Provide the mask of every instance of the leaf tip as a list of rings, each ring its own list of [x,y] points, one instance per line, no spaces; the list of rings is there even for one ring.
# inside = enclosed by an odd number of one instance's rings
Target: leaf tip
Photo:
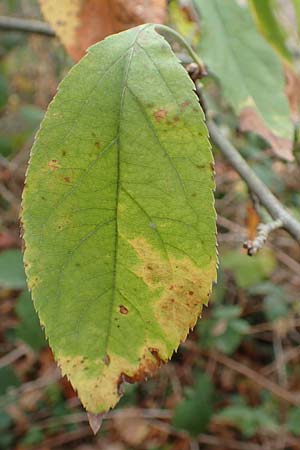
[[[102,425],[103,420],[105,416],[105,414],[97,414],[89,413],[88,411],[87,415],[89,423],[90,426],[95,436],[98,433]]]

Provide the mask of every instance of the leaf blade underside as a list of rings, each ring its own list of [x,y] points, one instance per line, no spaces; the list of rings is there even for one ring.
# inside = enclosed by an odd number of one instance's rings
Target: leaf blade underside
[[[225,97],[236,113],[240,114],[247,108],[252,109],[259,117],[264,125],[272,132],[275,137],[291,140],[293,132],[289,114],[289,107],[284,91],[284,76],[280,61],[272,48],[257,31],[255,24],[247,8],[239,6],[235,0],[212,0],[208,2],[204,0],[194,0],[195,9],[202,21],[202,32],[199,44],[199,49],[204,61],[212,72],[218,77]]]
[[[23,196],[22,217],[26,247],[24,258],[28,281],[36,308],[55,356],[63,371],[68,376],[86,409],[96,415],[114,406],[119,398],[119,386],[124,381],[138,381],[153,373],[162,362],[167,361],[195,323],[210,294],[212,282],[216,279],[216,232],[213,193],[214,186],[211,153],[202,112],[194,93],[192,83],[163,38],[156,33],[153,25],[146,25],[110,37],[90,49],[86,57],[73,68],[62,84],[44,119],[33,148]]]

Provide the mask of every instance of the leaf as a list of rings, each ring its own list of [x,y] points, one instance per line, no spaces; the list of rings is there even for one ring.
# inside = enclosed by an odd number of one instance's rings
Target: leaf
[[[106,411],[118,402],[121,381],[139,381],[152,374],[162,362],[167,361],[195,323],[210,294],[212,281],[216,279],[215,217],[213,198],[212,158],[202,111],[193,90],[193,84],[162,36],[156,33],[154,25],[146,25],[112,36],[91,48],[88,54],[70,73],[60,86],[58,93],[49,108],[33,148],[24,192],[22,218],[24,226],[26,272],[35,305],[56,358],[76,389],[86,409],[95,414]]]
[[[219,421],[224,423],[228,423],[236,426],[242,433],[245,437],[250,438],[254,436],[257,432],[277,431],[279,426],[277,422],[274,417],[272,417],[269,411],[265,411],[263,406],[255,407],[255,408],[245,405],[234,405],[223,408],[214,418]]]
[[[291,61],[291,56],[289,50],[287,49],[285,41],[286,37],[274,13],[274,8],[276,8],[276,5],[274,5],[274,0],[249,0],[249,5],[259,30],[264,36],[272,46],[279,54],[283,59],[289,62]]]
[[[199,374],[195,386],[186,390],[186,397],[175,409],[172,424],[176,429],[188,431],[192,436],[196,436],[205,431],[209,423],[213,413],[214,391],[214,386],[210,378],[205,374]]]
[[[254,258],[250,258],[247,254],[234,251],[229,251],[223,256],[221,261],[222,267],[233,271],[238,286],[242,288],[248,288],[257,284],[271,275],[276,266],[276,261],[272,252],[268,249],[264,249]]]
[[[191,6],[187,5],[183,5],[175,0],[171,0],[168,4],[168,16],[169,20],[168,21],[170,25],[174,28],[181,34],[187,38],[189,42],[192,41],[197,43],[199,39],[198,32],[198,26],[193,19]]]
[[[289,101],[290,109],[291,113],[291,117],[294,123],[300,123],[300,75],[293,70],[289,65],[285,65],[284,70],[285,68],[286,88],[286,94]]]
[[[167,0],[61,0],[58,2],[55,0],[39,0],[42,12],[46,19],[51,25],[73,59],[77,61],[84,55],[87,48],[93,44],[103,39],[110,34],[116,33],[146,22],[163,23],[166,18]]]
[[[33,349],[38,351],[46,345],[45,341],[44,334],[40,326],[39,321],[33,306],[30,294],[28,291],[24,291],[18,299],[17,301],[16,310],[18,316],[20,320],[20,324],[16,327],[16,337],[22,340],[27,344]]]
[[[194,0],[197,12],[202,16],[203,23],[201,29],[200,45],[199,49],[201,55],[208,67],[218,78],[223,89],[224,95],[237,114],[242,113],[245,108],[254,110],[259,119],[263,124],[274,136],[290,140],[292,139],[292,126],[290,121],[288,103],[284,93],[284,79],[281,65],[272,49],[257,32],[255,25],[247,9],[238,6],[235,0]]]
[[[0,394],[1,396],[6,394],[7,390],[12,387],[18,387],[20,384],[20,382],[13,369],[13,368],[9,367],[4,367],[0,368]]]
[[[254,132],[260,136],[271,145],[271,148],[276,156],[277,156],[288,161],[294,161],[293,148],[293,143],[291,139],[282,138],[275,135],[265,124],[262,119],[252,107],[247,107],[241,112],[240,117],[240,131],[245,132]]]
[[[300,421],[300,406],[295,406],[297,407],[292,407],[288,412],[287,423],[287,427],[288,431],[296,436],[300,436],[300,425],[299,427]]]
[[[0,287],[8,289],[22,289],[26,287],[26,283],[21,251],[17,250],[7,250],[0,253]]]
[[[294,8],[294,10],[296,17],[296,22],[298,34],[300,37],[300,0],[292,0]]]
[[[237,349],[244,337],[249,332],[249,326],[246,320],[240,319],[241,312],[241,308],[237,306],[226,305],[222,306],[221,305],[214,308],[211,319],[209,318],[201,322],[198,326],[199,342],[202,348],[208,348],[217,349],[222,352],[230,355]]]
[[[259,285],[255,287],[250,290],[251,295],[261,295],[265,296],[263,303],[263,310],[265,315],[268,322],[273,322],[279,319],[286,318],[288,317],[290,311],[289,308],[289,299],[287,294],[284,288],[280,286],[275,285],[272,283],[267,282]]]
[[[0,111],[2,111],[6,105],[9,95],[8,84],[6,78],[4,78],[0,73]]]
[[[129,448],[145,448],[145,442],[149,436],[149,432],[151,432],[151,425],[149,421],[144,417],[140,409],[132,407],[133,408],[126,408],[126,415],[117,417],[113,421],[115,430],[120,441],[129,446]]]

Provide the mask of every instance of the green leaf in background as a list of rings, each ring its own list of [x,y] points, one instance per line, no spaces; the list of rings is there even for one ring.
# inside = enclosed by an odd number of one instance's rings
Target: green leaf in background
[[[18,299],[16,306],[16,311],[18,316],[20,320],[20,324],[16,327],[16,337],[22,340],[27,344],[33,349],[38,351],[46,345],[44,334],[40,326],[39,320],[37,315],[34,309],[30,294],[28,291],[24,291]]]
[[[300,36],[300,0],[292,0],[295,12],[296,18],[297,27],[299,36]]]
[[[26,287],[26,282],[24,270],[22,254],[20,250],[7,250],[0,253],[0,288],[15,289],[22,289]]]
[[[50,106],[32,151],[23,199],[23,214],[26,270],[35,305],[56,358],[76,389],[86,409],[94,413],[100,413],[114,406],[119,398],[119,385],[125,380],[134,382],[152,374],[161,363],[168,360],[195,323],[210,294],[212,282],[216,277],[216,233],[213,197],[212,157],[203,115],[193,89],[193,84],[163,37],[156,33],[154,25],[145,25],[110,37],[90,48],[88,53],[63,81],[56,97]]]
[[[250,13],[245,7],[240,7],[235,0],[194,0],[195,7],[202,20],[199,51],[204,61],[212,72],[217,76],[223,89],[224,95],[237,114],[241,113],[245,108],[251,108],[255,110],[266,125],[275,135],[283,138],[292,139],[292,127],[289,115],[289,108],[287,99],[284,93],[284,78],[281,64],[273,50],[257,31]]]
[[[287,427],[288,431],[292,433],[297,436],[300,436],[300,407],[299,406],[290,408],[288,414],[287,423]]]
[[[4,450],[9,449],[13,447],[12,443],[13,439],[14,439],[13,434],[10,429],[12,427],[13,423],[12,419],[4,410],[0,410],[0,449]]]
[[[285,41],[285,34],[278,21],[274,13],[274,9],[276,6],[274,0],[249,0],[250,10],[251,10],[259,30],[272,46],[280,55],[284,60],[291,61],[291,56],[286,46]]]
[[[11,367],[2,367],[4,368],[0,368],[0,394],[1,396],[5,394],[9,388],[14,387],[18,387],[20,384],[20,382],[14,371]]]
[[[9,95],[8,90],[8,84],[6,78],[4,78],[0,73],[0,111],[5,107],[8,100]]]
[[[288,317],[290,311],[288,303],[289,298],[283,287],[275,285],[267,282],[251,288],[249,293],[252,295],[264,295],[263,308],[266,318],[269,322],[273,322],[281,318]]]
[[[192,436],[196,436],[205,431],[209,423],[213,413],[214,395],[215,395],[214,386],[208,375],[204,374],[199,374],[196,378],[196,382],[194,387],[186,389],[186,397],[175,409],[172,424],[176,429],[188,431]]]
[[[214,307],[211,317],[208,318],[202,321],[198,324],[199,343],[202,348],[216,349],[226,354],[232,354],[238,347],[249,330],[249,325],[246,320],[240,318],[242,310],[239,306],[227,305],[222,306],[218,305]]]
[[[188,15],[186,10],[181,4],[181,3],[176,0],[171,0],[168,6],[169,22],[172,26],[174,28],[188,40],[188,42],[198,42],[199,38],[198,34],[199,34],[197,25],[194,20],[193,22]]]
[[[276,260],[271,250],[265,248],[256,255],[255,258],[251,258],[245,253],[240,253],[235,250],[225,253],[221,259],[221,264],[222,268],[231,270],[234,274],[238,286],[242,288],[249,288],[261,282],[270,276],[276,267]]]
[[[12,146],[10,140],[5,137],[0,136],[0,154],[5,157],[9,156],[11,154],[12,150]]]
[[[269,411],[266,411],[263,406],[255,407],[251,407],[246,405],[240,404],[242,405],[234,405],[226,407],[218,413],[215,417],[215,419],[221,422],[232,424],[238,428],[246,438],[251,438],[258,432],[277,430],[278,424],[274,418],[270,415]]]
[[[24,121],[26,125],[26,129],[30,131],[35,131],[39,126],[44,116],[44,111],[40,108],[33,105],[25,105],[20,108],[19,115],[20,113],[20,118]]]

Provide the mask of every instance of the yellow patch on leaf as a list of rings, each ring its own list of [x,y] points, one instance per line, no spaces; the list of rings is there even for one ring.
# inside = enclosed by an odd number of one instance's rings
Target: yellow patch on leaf
[[[161,293],[154,305],[154,313],[158,323],[171,341],[176,343],[175,348],[186,339],[189,330],[195,326],[196,322],[202,311],[203,305],[207,305],[212,289],[212,282],[216,281],[217,276],[216,269],[216,260],[212,258],[206,267],[201,268],[196,266],[189,258],[179,259],[172,257],[168,259],[164,259],[142,238],[137,238],[129,242],[131,243],[141,261],[141,265],[135,269],[135,273],[143,279],[150,289],[155,290],[159,289]]]
[[[87,364],[85,358],[79,356],[73,357],[69,357],[57,355],[57,359],[62,370],[62,374],[67,376],[73,386],[77,391],[80,399],[86,410],[94,414],[105,412],[116,405],[122,394],[122,384],[125,382],[132,383],[141,381],[148,377],[153,376],[157,369],[163,362],[156,349],[144,347],[140,350],[139,362],[137,366],[122,357],[114,354],[109,354],[109,362],[100,360],[93,362],[92,366]]]
[[[46,19],[51,25],[73,59],[77,62],[85,53],[86,49],[95,43],[102,40],[108,35],[122,31],[144,23],[163,23],[166,18],[167,0],[48,0],[39,0],[42,12]]]
[[[153,293],[154,299],[154,315],[156,320],[166,337],[168,342],[172,342],[172,350],[169,349],[164,341],[152,341],[148,338],[140,348],[137,357],[136,363],[131,362],[116,354],[110,353],[103,359],[87,363],[85,358],[80,356],[72,357],[57,355],[57,359],[64,375],[67,375],[78,394],[86,410],[95,414],[101,413],[114,407],[122,394],[122,382],[134,383],[154,375],[159,367],[171,357],[174,349],[178,349],[179,343],[185,340],[190,329],[193,328],[202,310],[203,306],[207,304],[211,292],[212,282],[216,280],[216,261],[212,259],[206,268],[199,268],[187,258],[181,259],[172,258],[168,261],[150,246],[144,238],[137,238],[129,241],[141,262],[134,270],[137,275],[141,278]]]

